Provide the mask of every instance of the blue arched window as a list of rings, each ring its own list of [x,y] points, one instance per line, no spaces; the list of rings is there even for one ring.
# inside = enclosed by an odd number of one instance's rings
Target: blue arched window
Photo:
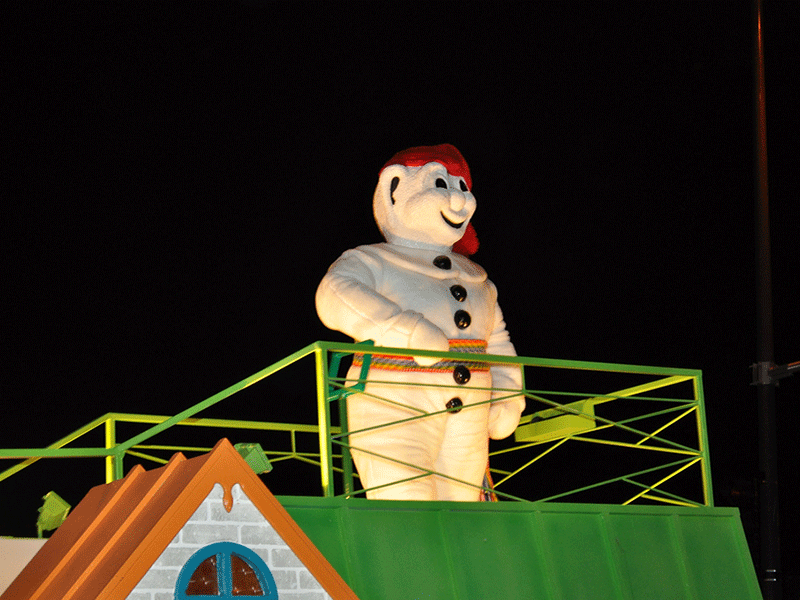
[[[268,567],[260,557],[249,549],[241,545],[229,542],[218,542],[205,547],[194,554],[181,569],[176,586],[176,600],[227,599],[242,597],[256,597],[277,600],[278,595],[274,579]]]

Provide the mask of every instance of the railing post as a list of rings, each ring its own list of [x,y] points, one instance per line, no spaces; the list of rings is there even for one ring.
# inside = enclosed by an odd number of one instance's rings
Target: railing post
[[[333,470],[332,453],[332,445],[330,427],[330,409],[328,399],[329,380],[327,366],[327,350],[323,348],[316,348],[315,353],[317,388],[317,403],[318,413],[321,478],[323,493],[325,497],[333,497],[334,493],[332,477]]]
[[[708,440],[706,425],[706,418],[702,380],[702,376],[699,374],[692,379],[695,402],[697,403],[697,410],[698,442],[700,453],[702,459],[701,464],[703,494],[705,505],[713,507],[714,503]]]
[[[344,388],[335,393],[329,386],[328,402],[338,401],[338,407],[339,421],[341,432],[340,440],[342,470],[343,474],[343,491],[346,497],[350,497],[354,489],[352,456],[350,452],[349,443],[347,411],[347,406],[346,399],[349,394]],[[345,354],[341,352],[333,352],[330,359],[330,365],[328,369],[328,385],[330,385],[330,381],[331,375],[338,378],[342,358]]]
[[[105,477],[106,483],[110,483],[122,477],[122,457],[116,452],[105,457],[105,469],[106,473]],[[104,422],[105,436],[105,447],[108,451],[116,446],[116,434],[115,429],[116,419],[114,414],[109,414]]]
[[[341,439],[342,445],[341,445],[343,480],[344,491],[345,497],[350,497],[355,489],[354,483],[353,462],[349,444],[349,423],[347,415],[347,394],[341,394],[338,399],[339,409],[339,420],[342,433]]]

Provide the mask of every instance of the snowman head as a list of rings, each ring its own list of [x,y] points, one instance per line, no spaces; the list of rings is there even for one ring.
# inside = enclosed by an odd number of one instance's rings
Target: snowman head
[[[450,144],[416,147],[397,153],[382,169],[373,199],[373,208],[376,221],[385,238],[391,243],[407,246],[441,250],[452,246],[463,237],[476,207],[476,201],[470,190],[472,183],[468,165],[458,150]]]

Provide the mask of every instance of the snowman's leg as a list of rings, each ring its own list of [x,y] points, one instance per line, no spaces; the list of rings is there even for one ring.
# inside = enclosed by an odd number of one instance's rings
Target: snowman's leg
[[[404,421],[421,413],[393,406],[364,394],[348,398],[348,409],[350,430],[356,432],[350,436],[353,458],[364,489],[379,487],[366,493],[369,499],[426,500],[436,499],[436,489],[433,478],[429,472],[435,470],[434,462],[442,440],[446,415],[427,416],[409,421]],[[410,392],[419,395],[419,389],[390,387],[383,389],[369,388],[370,393],[397,401]]]
[[[476,406],[466,405],[460,412],[448,414],[441,450],[435,462],[436,471],[460,481],[440,477],[436,478],[436,495],[438,500],[469,501],[478,501],[488,458],[488,436],[487,431],[488,405]]]
[[[365,493],[369,499],[412,500],[431,500],[435,498],[435,485],[432,476],[426,474],[426,469],[432,469],[430,454],[411,448],[406,444],[391,445],[384,443],[372,443],[376,440],[363,439],[355,441],[358,446],[402,462],[378,457],[362,451],[353,450],[354,462],[364,488],[378,488],[369,490]],[[420,469],[402,463],[418,465]]]

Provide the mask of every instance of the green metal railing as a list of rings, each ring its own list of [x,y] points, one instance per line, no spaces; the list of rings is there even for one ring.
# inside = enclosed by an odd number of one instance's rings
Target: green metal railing
[[[577,380],[556,389],[524,388],[528,407],[513,438],[494,445],[490,457],[495,482],[493,490],[501,499],[535,501],[568,501],[609,488],[625,490],[615,503],[647,502],[686,505],[712,505],[711,477],[700,371],[588,362],[488,355],[479,356],[482,363],[520,366],[528,382],[540,383],[554,374]],[[179,425],[246,430],[274,441],[277,432],[289,432],[289,447],[265,450],[270,461],[297,460],[319,466],[322,491],[324,496],[351,495],[363,494],[352,466],[345,408],[350,394],[363,392],[370,356],[375,353],[408,356],[409,349],[380,348],[367,344],[316,342],[174,416],[108,413],[45,448],[0,449],[0,459],[16,459],[22,461],[0,473],[0,482],[43,458],[100,458],[104,461],[106,482],[122,478],[124,457],[166,463],[156,452],[205,452],[207,447],[155,443],[154,438]],[[315,363],[318,420],[316,425],[205,418],[197,417],[203,411],[311,355]],[[364,354],[365,363],[357,380],[339,376],[341,359],[356,353]],[[76,447],[74,442],[101,428],[105,439],[102,447]],[[123,440],[119,439],[119,423],[145,424],[146,429]],[[577,487],[546,491],[541,482],[577,479],[581,480]],[[464,361],[464,354],[414,350],[413,355]],[[314,451],[299,451],[296,442],[299,435],[316,437]],[[599,461],[598,456],[610,449],[624,457]],[[613,387],[620,378],[630,378],[637,384]],[[574,455],[579,457],[577,467],[566,466]],[[422,468],[419,476],[442,475]],[[494,390],[517,396],[521,390]],[[680,484],[677,491],[668,488],[677,480]],[[580,457],[587,447],[590,459]],[[411,420],[432,416],[422,413]],[[337,487],[335,474],[342,475]]]

